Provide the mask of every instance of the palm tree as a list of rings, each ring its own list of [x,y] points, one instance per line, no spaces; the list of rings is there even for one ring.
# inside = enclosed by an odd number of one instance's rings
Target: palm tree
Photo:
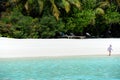
[[[79,1],[80,0],[62,0],[61,2],[63,5],[66,12],[67,14],[69,12],[72,5],[74,5],[79,9],[81,9],[81,5]],[[58,8],[57,9],[57,5],[56,5],[54,0],[50,0],[50,1],[52,5],[52,10],[53,14],[56,18],[58,21],[59,18],[60,12]]]
[[[68,13],[71,9],[72,6],[75,6],[79,9],[81,9],[81,4],[79,0],[64,0],[58,1],[61,3],[57,3],[57,1],[55,0],[48,0],[50,1],[46,0],[23,0],[25,1],[21,0],[9,0],[9,4],[14,6],[15,7],[19,9],[22,7],[23,10],[24,8],[26,12],[29,16],[31,13],[37,13],[37,15],[41,15],[41,13],[42,13],[44,9],[48,4],[47,5],[44,3],[51,3],[51,5],[49,4],[51,6],[53,15],[55,16],[58,21],[60,14],[59,8],[57,4],[62,4],[62,6],[59,6],[65,9],[66,13]]]
[[[95,10],[96,12],[97,17],[95,18],[97,19],[96,22],[98,19],[98,24],[95,24],[100,26],[100,27],[103,26],[105,24],[106,24],[105,28],[106,26],[108,31],[106,32],[110,31],[112,25],[114,25],[114,23],[118,23],[119,20],[118,17],[119,16],[118,9],[120,6],[120,0],[103,0],[99,2]],[[104,18],[100,20],[102,21],[99,21],[101,17],[102,18]],[[101,26],[99,25],[101,24]],[[96,29],[98,29],[97,27]],[[98,31],[99,33],[99,30]]]
[[[24,5],[25,9],[27,12],[29,14],[34,11],[38,13],[40,16],[43,10],[44,2],[44,0],[27,0]],[[35,11],[35,9],[36,9],[36,10]]]

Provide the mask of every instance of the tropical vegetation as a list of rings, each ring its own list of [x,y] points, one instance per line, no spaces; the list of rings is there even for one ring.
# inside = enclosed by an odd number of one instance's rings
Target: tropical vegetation
[[[100,37],[104,38],[111,37],[120,37],[120,0],[0,0],[0,36],[2,37],[21,38],[57,38],[62,37],[62,34],[65,34],[70,35],[72,32],[74,35],[78,35],[91,37]],[[91,35],[89,36],[85,33],[89,33]]]

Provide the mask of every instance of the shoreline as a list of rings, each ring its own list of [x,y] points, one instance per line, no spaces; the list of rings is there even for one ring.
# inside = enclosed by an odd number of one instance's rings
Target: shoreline
[[[68,59],[91,59],[96,58],[100,59],[105,58],[109,59],[110,58],[120,58],[120,55],[114,55],[110,56],[104,55],[85,55],[87,56],[83,55],[79,55],[81,56],[58,56],[54,57],[56,56],[42,57],[44,56],[38,57],[40,56],[36,57],[8,57],[0,58],[0,61],[9,61],[14,60],[12,61],[16,60],[14,61],[19,60],[24,60],[22,61],[27,60],[37,60],[35,59],[40,60],[55,60]]]
[[[110,45],[108,44],[112,44],[113,48],[112,55],[110,56],[120,56],[120,39],[118,38],[107,38],[101,39],[103,38],[91,39],[22,39],[4,38],[0,38],[0,59],[3,58],[35,58],[39,57],[44,58],[46,57],[51,58],[51,57],[56,58],[62,57],[85,56],[108,56],[107,47]]]

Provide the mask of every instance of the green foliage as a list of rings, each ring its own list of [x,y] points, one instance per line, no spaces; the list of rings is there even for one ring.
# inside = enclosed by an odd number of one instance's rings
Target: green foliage
[[[82,0],[82,5],[85,10],[94,9],[96,6],[97,0]]]
[[[103,16],[105,13],[103,9],[101,8],[97,8],[95,12],[97,16]]]
[[[10,13],[8,18],[8,16],[1,18],[1,19],[4,24],[5,25],[1,25],[2,28],[3,26],[2,30],[4,30],[4,29],[9,31],[9,33],[6,31],[2,32],[6,34],[7,35],[2,34],[2,33],[1,31],[2,36],[7,36],[17,38],[37,38],[39,37],[35,35],[38,34],[34,31],[36,31],[36,26],[35,28],[36,24],[33,24],[37,21],[39,20],[37,19],[33,19],[33,18],[28,16],[24,16],[18,11],[13,11],[12,13],[11,11],[11,15]],[[34,36],[33,34],[34,32]]]
[[[110,8],[106,10],[105,18],[106,20],[106,24],[115,24],[113,23],[117,24],[115,23],[120,23],[120,13],[116,11],[116,6],[113,4],[112,3]]]
[[[77,35],[85,35],[86,32],[90,32],[92,35],[100,37],[100,35],[104,35],[107,31],[112,29],[113,27],[117,25],[119,28],[120,26],[120,9],[118,3],[120,2],[117,0],[72,0],[36,0],[38,1],[32,0],[8,0],[4,3],[0,4],[2,10],[1,11],[3,12],[0,12],[0,36],[8,37],[21,38],[54,38],[60,36],[59,34],[60,32],[67,33],[73,33]],[[114,30],[118,30],[116,29],[114,28]]]
[[[90,10],[86,11],[87,10],[84,10],[80,12],[77,10],[76,9],[75,7],[73,16],[68,18],[67,22],[67,26],[68,30],[73,32],[76,33],[83,33],[83,29],[89,25],[94,25],[95,21],[94,22],[95,18],[95,14],[94,11]]]
[[[120,14],[117,12],[108,12],[105,16],[106,20],[106,24],[109,24],[120,23]]]
[[[43,38],[47,38],[54,37],[56,34],[56,32],[60,32],[63,31],[63,30],[65,26],[63,22],[61,20],[57,21],[56,20],[54,16],[46,16],[42,18],[40,22],[42,31],[41,34],[42,39]]]

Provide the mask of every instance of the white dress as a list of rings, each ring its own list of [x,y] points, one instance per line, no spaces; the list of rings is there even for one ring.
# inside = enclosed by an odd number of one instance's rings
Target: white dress
[[[110,53],[112,51],[112,47],[108,47],[107,51],[108,50]]]

